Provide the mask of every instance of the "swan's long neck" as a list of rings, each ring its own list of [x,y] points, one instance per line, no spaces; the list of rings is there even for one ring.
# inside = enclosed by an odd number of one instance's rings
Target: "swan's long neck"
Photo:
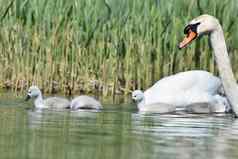
[[[38,108],[42,108],[46,107],[44,106],[42,94],[40,93],[37,97],[34,102],[35,107]]]
[[[215,31],[211,32],[210,37],[211,42],[214,52],[215,58],[218,68],[220,76],[222,80],[223,86],[227,97],[229,101],[236,116],[238,116],[238,87],[236,83],[229,58],[226,45],[222,28],[220,25],[217,25],[217,29]]]
[[[145,105],[145,98],[144,96],[142,100],[137,102],[137,106],[139,110],[143,110]]]

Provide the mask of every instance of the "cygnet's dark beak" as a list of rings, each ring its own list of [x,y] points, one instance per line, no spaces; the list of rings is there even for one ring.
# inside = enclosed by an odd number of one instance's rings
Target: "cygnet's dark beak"
[[[72,107],[69,106],[65,107],[65,109],[72,109],[70,108]]]
[[[29,95],[27,95],[25,99],[25,101],[27,101],[32,97]]]
[[[132,97],[132,101],[135,103],[136,103],[136,99]]]

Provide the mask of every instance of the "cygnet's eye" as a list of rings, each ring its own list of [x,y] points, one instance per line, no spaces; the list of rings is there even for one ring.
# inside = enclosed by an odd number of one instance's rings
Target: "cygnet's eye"
[[[31,94],[31,91],[28,91],[29,94]]]

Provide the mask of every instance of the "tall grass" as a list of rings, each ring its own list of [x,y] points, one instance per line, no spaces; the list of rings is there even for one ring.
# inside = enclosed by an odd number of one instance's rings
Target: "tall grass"
[[[139,88],[142,89],[147,88],[162,77],[168,75],[181,71],[196,69],[204,69],[216,73],[216,69],[209,45],[206,38],[200,40],[185,50],[179,51],[176,46],[183,36],[183,28],[190,19],[206,12],[219,18],[225,31],[226,38],[235,73],[237,74],[238,31],[236,31],[238,27],[237,16],[238,18],[238,5],[237,0],[164,0],[47,0],[0,0],[0,87],[16,90],[25,90],[30,84],[36,84],[43,88],[45,92],[54,92],[59,91],[70,94],[80,91],[89,93],[101,92],[104,96],[119,93],[127,93],[131,90]]]

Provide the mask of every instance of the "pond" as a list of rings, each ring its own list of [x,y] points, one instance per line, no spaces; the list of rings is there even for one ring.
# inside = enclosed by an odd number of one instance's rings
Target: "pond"
[[[104,103],[105,110],[99,112],[91,111],[77,111],[79,112],[48,110],[36,110],[31,108],[31,103],[26,103],[19,97],[10,97],[1,94],[0,101],[0,158],[7,159],[25,159],[29,158],[34,159],[85,159],[89,158],[96,159],[155,159],[161,158],[166,159],[188,159],[217,158],[221,159],[238,158],[238,121],[230,115],[221,114],[217,115],[198,115],[182,113],[161,115],[159,114],[142,114],[137,112],[135,105],[131,104],[125,104],[121,105],[117,104]]]

